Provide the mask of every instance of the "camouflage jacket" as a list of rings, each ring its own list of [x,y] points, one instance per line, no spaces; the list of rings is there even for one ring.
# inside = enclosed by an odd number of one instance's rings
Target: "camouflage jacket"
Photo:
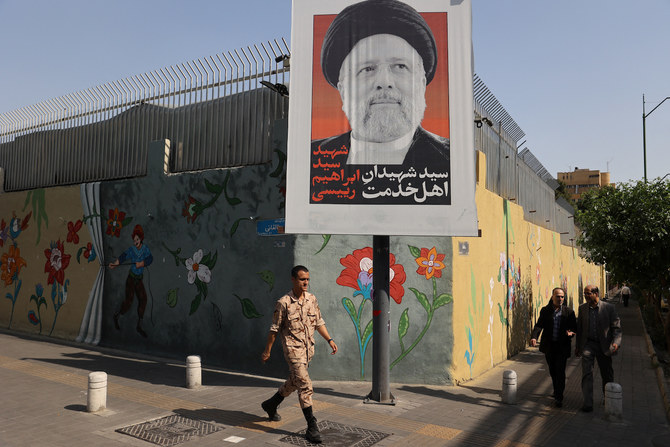
[[[313,294],[306,292],[301,305],[293,292],[289,292],[277,301],[273,316],[273,321],[269,331],[280,333],[283,350],[288,363],[309,363],[314,354],[314,333],[315,329],[325,324],[320,311],[316,298]]]

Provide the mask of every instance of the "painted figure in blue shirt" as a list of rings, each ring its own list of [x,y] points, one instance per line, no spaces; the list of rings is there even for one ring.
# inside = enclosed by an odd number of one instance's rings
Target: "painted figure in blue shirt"
[[[134,244],[121,254],[117,260],[109,264],[110,269],[113,269],[128,259],[131,266],[125,288],[125,298],[119,311],[114,314],[114,324],[117,330],[120,330],[119,318],[129,310],[133,301],[133,295],[136,295],[138,300],[138,313],[137,332],[144,337],[148,337],[142,326],[143,318],[147,303],[147,295],[143,283],[143,276],[144,268],[149,266],[153,260],[152,254],[147,246],[143,244],[144,236],[144,232],[141,225],[136,225],[133,230],[132,237]]]

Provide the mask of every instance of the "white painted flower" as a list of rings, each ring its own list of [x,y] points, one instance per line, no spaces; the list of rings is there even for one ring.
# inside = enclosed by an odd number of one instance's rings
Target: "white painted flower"
[[[192,285],[195,281],[196,277],[201,281],[205,283],[209,283],[211,279],[211,272],[208,266],[200,263],[203,257],[203,253],[202,249],[198,249],[194,254],[192,258],[188,258],[185,262],[188,272],[188,283]]]
[[[493,277],[490,278],[490,283],[489,283],[491,291],[493,290],[495,283]]]

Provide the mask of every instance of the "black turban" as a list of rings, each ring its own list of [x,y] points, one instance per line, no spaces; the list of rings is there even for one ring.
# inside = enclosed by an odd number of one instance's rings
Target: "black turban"
[[[431,30],[423,18],[417,11],[407,4],[397,0],[364,0],[364,1],[348,6],[337,15],[327,30],[324,40],[321,53],[321,65],[323,73],[326,79],[333,87],[337,87],[341,65],[354,46],[362,39],[379,34],[391,34],[400,37],[409,43],[418,53],[422,58],[427,84],[431,82],[436,69],[437,59],[437,52],[436,43]]]

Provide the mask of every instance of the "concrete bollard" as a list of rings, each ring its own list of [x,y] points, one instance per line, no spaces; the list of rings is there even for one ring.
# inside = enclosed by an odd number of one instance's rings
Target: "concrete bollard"
[[[202,382],[201,375],[201,360],[199,356],[192,355],[187,357],[186,366],[186,382],[187,388],[195,388],[201,386]]]
[[[517,384],[517,375],[515,371],[511,370],[505,370],[503,373],[502,398],[502,402],[508,404],[516,404]]]
[[[610,420],[621,420],[623,415],[622,394],[622,388],[620,384],[612,382],[605,384],[605,415]]]
[[[97,412],[106,408],[107,386],[107,374],[104,372],[97,371],[99,372],[90,372],[88,378],[87,412]]]

